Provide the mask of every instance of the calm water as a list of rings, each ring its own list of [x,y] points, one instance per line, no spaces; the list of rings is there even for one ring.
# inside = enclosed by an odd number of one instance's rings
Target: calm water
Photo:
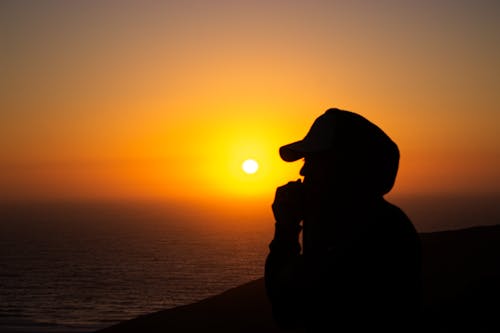
[[[202,214],[195,214],[196,206],[183,212],[157,204],[105,203],[42,203],[36,204],[0,204],[0,332],[19,330],[29,332],[87,332],[150,312],[191,303],[263,276],[264,262],[273,227],[272,219],[264,221],[234,214],[232,223],[203,220]],[[419,231],[433,231],[500,223],[500,208],[498,196],[480,197],[403,198],[391,200],[403,208],[412,219]]]
[[[59,204],[19,205],[3,207],[0,231],[0,332],[13,328],[45,332],[91,331],[119,321],[157,310],[187,304],[221,292],[262,276],[264,260],[271,231],[271,224],[247,225],[230,228],[185,221],[189,216],[177,216],[173,213],[152,205],[108,204]]]

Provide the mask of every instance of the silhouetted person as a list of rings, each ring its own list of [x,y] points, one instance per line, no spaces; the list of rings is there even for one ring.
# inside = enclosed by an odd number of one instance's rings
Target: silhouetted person
[[[288,162],[304,159],[304,164],[300,172],[304,181],[292,181],[277,189],[272,208],[276,222],[274,237],[269,246],[270,250],[265,264],[265,281],[275,320],[283,328],[303,328],[307,331],[330,332],[409,332],[417,330],[421,307],[421,258],[419,237],[412,223],[403,211],[382,197],[393,188],[399,164],[399,148],[379,127],[357,113],[337,109],[329,109],[315,121],[304,139],[281,147],[279,152],[282,159]]]

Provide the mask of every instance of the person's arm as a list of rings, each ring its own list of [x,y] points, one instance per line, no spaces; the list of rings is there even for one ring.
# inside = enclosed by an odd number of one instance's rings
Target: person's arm
[[[294,328],[302,325],[303,311],[303,268],[299,238],[301,230],[302,211],[301,186],[300,182],[292,182],[278,188],[272,207],[276,222],[274,236],[269,246],[270,251],[266,259],[265,268],[265,282],[267,294],[272,305],[274,319],[281,328]]]

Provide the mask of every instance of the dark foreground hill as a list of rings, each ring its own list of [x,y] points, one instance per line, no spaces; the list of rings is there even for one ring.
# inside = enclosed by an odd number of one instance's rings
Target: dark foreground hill
[[[423,259],[424,299],[426,310],[422,317],[422,332],[500,332],[500,225],[421,234],[423,246]],[[153,313],[129,320],[98,331],[99,333],[154,332],[260,332],[283,332],[273,322],[270,305],[265,294],[263,279],[261,278],[199,302]]]

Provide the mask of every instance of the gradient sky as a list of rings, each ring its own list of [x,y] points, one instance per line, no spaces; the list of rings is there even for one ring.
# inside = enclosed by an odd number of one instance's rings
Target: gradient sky
[[[302,138],[316,117],[332,106],[360,113],[380,126],[399,144],[402,159],[394,193],[496,193],[500,187],[500,1],[192,1],[1,1],[0,8],[0,199],[47,198],[157,198],[204,201],[256,198],[271,201],[276,186],[297,178],[301,162],[287,164],[279,159],[278,146]],[[245,175],[239,165],[249,157],[257,159],[262,168],[254,175]]]

